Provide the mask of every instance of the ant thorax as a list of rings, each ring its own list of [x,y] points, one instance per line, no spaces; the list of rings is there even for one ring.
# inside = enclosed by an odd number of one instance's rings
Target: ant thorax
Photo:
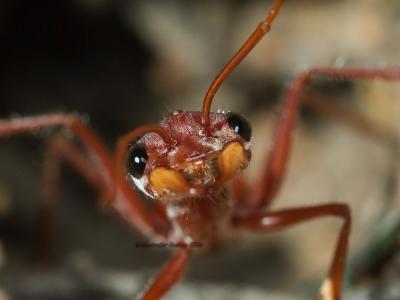
[[[188,198],[206,198],[217,193],[225,186],[227,182],[247,167],[251,156],[250,147],[251,127],[245,118],[237,114],[229,113],[210,113],[208,125],[202,123],[202,114],[198,112],[175,111],[169,114],[159,123],[170,139],[167,143],[158,133],[148,132],[129,147],[127,158],[127,169],[129,176],[139,190],[149,197],[160,200],[166,203],[176,203]]]

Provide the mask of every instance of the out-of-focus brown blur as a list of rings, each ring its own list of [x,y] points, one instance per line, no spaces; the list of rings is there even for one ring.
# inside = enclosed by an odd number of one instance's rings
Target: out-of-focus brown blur
[[[0,8],[0,119],[53,112],[77,112],[86,118],[111,151],[118,136],[140,125],[156,122],[172,109],[199,110],[205,93],[212,79],[247,37],[272,5],[272,0],[222,1],[68,0],[1,0]],[[65,165],[56,216],[55,237],[51,260],[44,264],[37,259],[37,238],[35,234],[43,158],[47,138],[55,132],[51,130],[39,134],[0,139],[0,299],[126,299],[138,292],[170,256],[168,249],[136,248],[135,243],[144,239],[131,230],[115,215],[100,208],[96,201],[98,197],[72,169]],[[352,209],[353,221],[345,299],[399,299],[400,261],[399,231],[400,213],[398,151],[393,144],[377,140],[339,123],[304,109],[296,125],[293,148],[285,182],[273,205],[273,209],[338,201],[348,203]],[[296,74],[312,66],[394,67],[400,63],[400,1],[358,0],[287,0],[284,4],[270,32],[230,77],[215,97],[212,110],[220,108],[244,113],[253,123],[253,162],[247,174],[255,183],[260,166],[272,144],[273,130],[290,81]],[[170,299],[310,299],[316,292],[328,269],[340,223],[334,219],[320,219],[283,232],[265,235],[246,233],[223,251],[194,257],[183,282],[169,295]],[[306,92],[341,104],[366,116],[374,125],[400,139],[400,83],[369,80],[328,80],[317,78]]]

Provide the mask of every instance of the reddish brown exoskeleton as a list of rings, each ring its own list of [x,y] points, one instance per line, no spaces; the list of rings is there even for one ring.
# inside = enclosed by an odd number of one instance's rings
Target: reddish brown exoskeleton
[[[319,299],[340,299],[351,219],[347,204],[333,203],[310,207],[270,211],[268,207],[280,187],[284,174],[290,149],[291,135],[301,100],[302,91],[314,76],[353,78],[374,78],[386,80],[400,80],[400,68],[371,69],[349,68],[313,68],[298,75],[291,84],[277,129],[273,146],[257,183],[252,187],[242,180],[233,180],[232,189],[228,189],[230,183],[250,162],[251,126],[244,117],[235,113],[210,113],[213,96],[226,78],[269,30],[282,5],[283,0],[276,0],[268,14],[215,79],[205,97],[202,112],[174,111],[157,125],[149,125],[133,130],[120,138],[117,145],[114,160],[92,130],[85,125],[77,115],[57,114],[0,121],[0,136],[7,136],[53,126],[61,125],[73,132],[86,148],[90,156],[84,154],[66,139],[60,138],[54,139],[50,145],[45,166],[45,181],[55,183],[58,179],[58,167],[60,159],[66,160],[81,173],[83,177],[101,193],[103,203],[114,209],[134,228],[153,241],[179,243],[184,246],[178,249],[157,276],[141,295],[141,299],[159,299],[181,278],[191,255],[194,251],[191,244],[202,245],[202,249],[210,249],[224,244],[234,230],[244,229],[265,232],[279,230],[298,223],[326,216],[335,216],[343,220],[330,270],[320,290]],[[143,203],[141,194],[154,199],[154,207]],[[49,204],[53,192],[51,187],[45,195]],[[45,204],[43,210],[46,217],[51,206]]]

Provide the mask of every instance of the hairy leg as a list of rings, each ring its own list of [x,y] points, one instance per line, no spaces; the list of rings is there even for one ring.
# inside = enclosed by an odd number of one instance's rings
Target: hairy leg
[[[341,229],[331,265],[328,275],[321,287],[318,299],[325,300],[339,300],[341,296],[343,277],[347,252],[351,223],[351,218],[349,209],[346,204],[332,203],[334,204],[327,204],[311,207],[287,209],[274,212],[260,212],[249,215],[238,215],[233,218],[233,223],[234,227],[247,229],[264,232],[270,232],[280,230],[292,225],[317,218],[331,216],[342,218],[344,222]]]

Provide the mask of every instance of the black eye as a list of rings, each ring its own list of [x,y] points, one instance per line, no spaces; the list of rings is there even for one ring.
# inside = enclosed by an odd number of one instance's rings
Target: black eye
[[[227,120],[230,128],[235,132],[241,136],[244,140],[249,141],[250,141],[252,132],[252,129],[250,123],[242,116],[238,114],[234,113],[229,113],[227,116]]]
[[[136,144],[129,149],[127,157],[126,166],[129,173],[130,174],[136,178],[139,178],[143,176],[146,165],[148,158],[148,156],[144,146]]]

